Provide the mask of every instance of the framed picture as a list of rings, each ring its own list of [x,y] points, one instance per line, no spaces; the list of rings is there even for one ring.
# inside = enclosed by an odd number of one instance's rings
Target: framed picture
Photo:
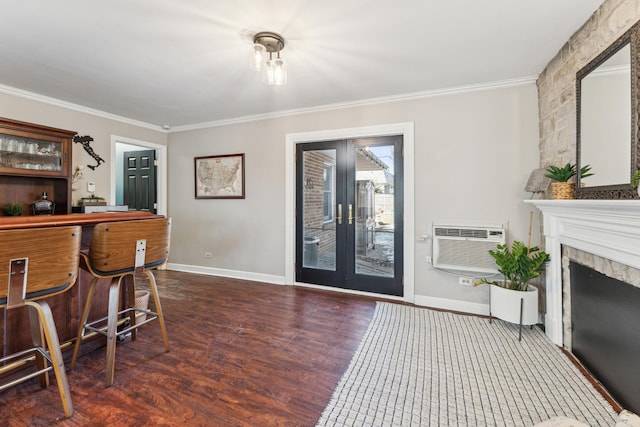
[[[194,157],[195,167],[195,199],[245,199],[244,166],[244,153],[241,154],[219,155],[200,157]]]

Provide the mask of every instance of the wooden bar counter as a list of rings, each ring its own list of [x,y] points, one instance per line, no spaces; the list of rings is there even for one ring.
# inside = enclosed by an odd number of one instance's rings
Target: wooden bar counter
[[[82,225],[82,249],[88,249],[94,226],[98,223],[156,218],[163,217],[146,212],[114,212],[108,213],[75,214],[43,216],[0,217],[0,230],[13,229],[52,227],[71,225]],[[81,269],[77,282],[68,292],[48,298],[47,300],[52,310],[60,341],[63,348],[68,348],[70,343],[77,335],[81,313],[91,279],[91,275]],[[0,319],[0,352],[2,356],[32,347],[28,316],[25,307],[9,310],[4,310]],[[97,286],[90,318],[91,321],[106,316],[108,296],[109,279],[103,279],[105,286]],[[47,245],[47,241],[43,241],[41,245]],[[0,374],[4,370],[0,366]]]

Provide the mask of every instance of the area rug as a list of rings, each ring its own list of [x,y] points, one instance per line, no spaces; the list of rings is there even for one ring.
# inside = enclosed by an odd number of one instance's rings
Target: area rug
[[[566,416],[594,426],[615,426],[616,412],[562,352],[537,328],[524,327],[522,341],[518,342],[518,326],[494,319],[491,325],[487,319],[395,304],[378,302],[372,321],[350,364],[318,422],[317,426],[530,426],[556,416]]]

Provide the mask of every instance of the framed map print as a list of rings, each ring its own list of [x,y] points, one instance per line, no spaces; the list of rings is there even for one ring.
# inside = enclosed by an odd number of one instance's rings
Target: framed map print
[[[215,156],[195,157],[195,199],[245,199],[244,170],[244,153],[240,154],[220,155]]]

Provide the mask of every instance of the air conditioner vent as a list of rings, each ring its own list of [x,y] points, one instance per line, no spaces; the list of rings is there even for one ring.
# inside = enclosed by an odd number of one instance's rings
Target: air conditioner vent
[[[450,228],[434,227],[434,235],[437,237],[452,237],[463,238],[486,239],[503,239],[505,229],[489,229],[485,228],[483,229],[461,228]]]
[[[433,230],[433,266],[444,269],[490,273],[497,273],[497,267],[494,260],[487,251],[495,248],[499,244],[504,244],[506,240],[506,229],[490,227],[443,227],[434,225]]]

